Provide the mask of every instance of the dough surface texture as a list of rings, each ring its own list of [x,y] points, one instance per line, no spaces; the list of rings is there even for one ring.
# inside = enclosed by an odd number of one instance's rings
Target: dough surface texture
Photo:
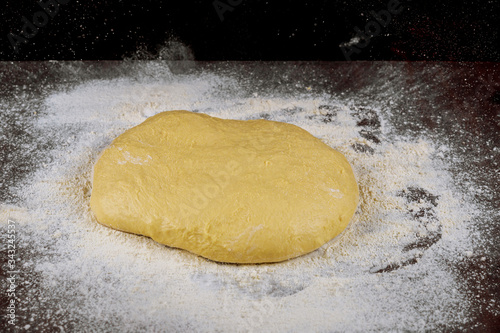
[[[344,156],[296,125],[265,120],[226,120],[186,111],[166,111],[149,118],[141,124],[126,131],[115,139],[103,153],[94,167],[93,186],[90,205],[98,222],[115,229],[147,236],[162,244],[186,250],[215,261],[234,263],[255,263],[278,262],[305,254],[315,250],[338,235],[346,228],[356,209],[359,198],[358,188],[351,167]]]

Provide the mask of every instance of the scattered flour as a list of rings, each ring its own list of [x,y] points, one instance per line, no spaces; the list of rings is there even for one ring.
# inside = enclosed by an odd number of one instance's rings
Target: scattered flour
[[[2,222],[8,217],[19,222],[19,232],[28,231],[42,255],[22,259],[38,278],[38,286],[25,298],[40,308],[26,311],[32,327],[47,331],[59,326],[60,330],[179,331],[213,331],[228,332],[251,331],[338,331],[397,330],[422,331],[462,324],[467,321],[468,299],[459,279],[450,267],[450,263],[468,255],[471,248],[468,225],[476,208],[453,187],[445,162],[439,157],[447,148],[422,137],[388,137],[391,128],[378,107],[359,107],[356,100],[326,94],[294,97],[244,91],[236,79],[204,72],[196,75],[157,77],[144,76],[135,79],[94,80],[65,91],[55,92],[46,98],[37,126],[48,136],[56,135],[68,143],[50,151],[52,163],[40,167],[30,180],[18,189],[25,202],[20,206],[2,206]],[[361,202],[352,222],[345,233],[311,254],[278,264],[248,265],[217,264],[181,250],[166,247],[144,237],[119,232],[100,225],[93,219],[89,206],[93,166],[103,149],[120,133],[160,111],[186,109],[223,118],[242,119],[264,118],[296,124],[342,152],[352,164],[360,186]]]

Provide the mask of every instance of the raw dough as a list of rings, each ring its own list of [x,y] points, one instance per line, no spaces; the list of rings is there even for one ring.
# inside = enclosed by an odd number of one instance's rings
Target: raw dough
[[[252,263],[277,262],[302,255],[318,248],[342,232],[348,224],[355,211],[358,201],[358,189],[352,169],[344,156],[299,127],[290,124],[264,120],[226,120],[186,111],[168,111],[151,117],[141,124],[128,130],[114,140],[95,165],[91,203],[91,208],[100,223],[119,230],[144,235],[169,246],[184,249],[215,261],[235,263]]]

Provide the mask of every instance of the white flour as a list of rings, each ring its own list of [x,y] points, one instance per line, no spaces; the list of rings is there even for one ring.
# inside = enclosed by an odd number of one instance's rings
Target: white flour
[[[452,184],[446,163],[440,158],[448,149],[425,138],[387,137],[391,129],[376,105],[367,110],[359,107],[356,100],[328,95],[309,94],[307,87],[302,95],[292,97],[246,91],[233,79],[208,73],[196,76],[176,76],[147,67],[140,69],[147,73],[132,80],[123,79],[94,81],[48,96],[37,126],[49,136],[58,136],[65,143],[52,151],[52,163],[42,166],[27,183],[18,189],[25,202],[23,206],[2,206],[2,222],[9,217],[19,222],[19,232],[29,231],[43,255],[33,258],[21,258],[26,270],[31,269],[40,277],[37,289],[30,292],[25,301],[41,305],[39,309],[26,311],[34,327],[47,330],[54,325],[54,317],[62,330],[115,330],[135,332],[142,330],[235,332],[240,331],[334,331],[399,330],[422,331],[465,324],[470,304],[459,279],[449,265],[473,253],[468,226],[477,210]],[[311,254],[282,263],[261,265],[230,265],[214,263],[184,251],[163,246],[147,238],[116,231],[100,225],[91,217],[89,205],[93,166],[102,150],[120,133],[159,112],[174,109],[192,110],[223,118],[244,119],[263,117],[298,125],[342,152],[352,164],[360,186],[361,202],[353,221],[344,234]],[[435,243],[426,248],[423,242],[435,239]],[[368,135],[360,135],[361,129],[368,130]],[[43,303],[51,310],[45,312]]]

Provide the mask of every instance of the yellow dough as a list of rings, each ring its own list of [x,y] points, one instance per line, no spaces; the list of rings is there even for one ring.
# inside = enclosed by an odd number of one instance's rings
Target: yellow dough
[[[290,124],[264,120],[226,120],[186,111],[167,111],[149,118],[141,124],[128,130],[115,139],[95,164],[91,204],[95,216],[100,223],[119,230],[147,236],[162,244],[187,250],[215,261],[234,263],[253,263],[276,262],[299,256],[315,250],[342,232],[348,224],[358,204],[358,189],[352,169],[344,156],[299,127]]]

